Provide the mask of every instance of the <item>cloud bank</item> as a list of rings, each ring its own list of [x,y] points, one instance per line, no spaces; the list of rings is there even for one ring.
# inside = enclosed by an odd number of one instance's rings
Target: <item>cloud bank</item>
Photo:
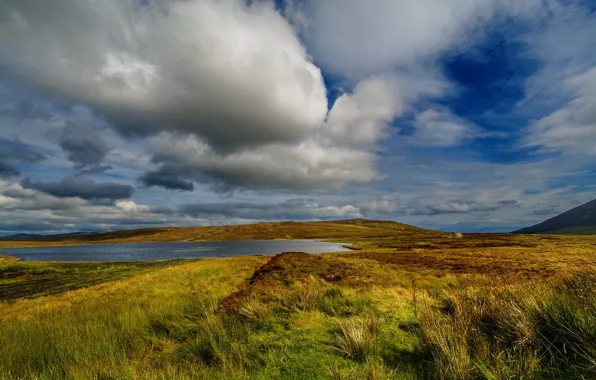
[[[320,70],[312,62],[290,25],[269,2],[219,1],[165,2],[136,2],[50,1],[42,3],[18,0],[1,2],[0,9],[5,16],[0,23],[0,69],[5,76],[15,77],[37,88],[90,106],[124,135],[153,136],[161,141],[152,161],[159,167],[141,176],[145,185],[186,190],[193,189],[189,181],[207,181],[223,187],[296,189],[337,187],[352,181],[366,182],[378,176],[375,169],[375,145],[384,135],[386,125],[403,112],[404,105],[396,82],[392,77],[372,77],[357,85],[353,92],[342,96],[328,114],[326,90]],[[67,125],[59,143],[77,167],[99,165],[109,148],[87,128]]]
[[[537,221],[549,212],[594,197],[596,130],[596,55],[592,47],[596,32],[596,18],[588,2],[552,0],[416,0],[331,0],[327,1],[163,0],[1,0],[0,5],[0,194],[0,231],[33,225],[98,228],[168,224],[179,225],[263,220],[374,217],[395,219],[431,227],[474,228],[484,226],[514,229]]]

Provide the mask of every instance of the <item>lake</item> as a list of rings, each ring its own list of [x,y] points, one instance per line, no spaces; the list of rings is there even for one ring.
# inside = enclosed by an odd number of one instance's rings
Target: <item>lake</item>
[[[185,258],[219,258],[236,256],[265,255],[294,251],[314,254],[318,253],[346,251],[342,243],[333,243],[308,240],[249,240],[247,241],[204,242],[167,242],[108,244],[97,244],[73,246],[0,249],[0,253],[31,261],[134,261],[153,260],[163,260]]]

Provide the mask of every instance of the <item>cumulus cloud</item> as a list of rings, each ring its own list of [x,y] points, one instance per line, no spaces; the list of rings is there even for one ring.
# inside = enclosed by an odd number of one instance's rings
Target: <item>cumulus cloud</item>
[[[156,186],[171,190],[192,191],[195,189],[194,183],[181,179],[176,172],[176,168],[170,171],[165,167],[161,167],[159,170],[151,172],[144,173],[139,179],[142,184],[148,187]]]
[[[341,95],[335,102],[329,113],[324,129],[324,134],[330,137],[335,141],[344,141],[351,145],[373,144],[379,141],[386,131],[387,124],[403,113],[405,106],[396,78],[374,76],[357,84],[353,92]]]
[[[147,225],[159,225],[168,221],[166,217],[155,208],[138,204],[130,200],[118,200],[114,202],[99,202],[95,199],[88,200],[78,197],[58,197],[35,189],[25,188],[19,183],[0,182],[0,233],[10,233],[16,231],[37,231],[49,233],[80,231],[90,231],[107,230],[127,226],[131,228],[140,228]],[[183,220],[176,220],[179,224]],[[199,221],[192,220],[195,224]]]
[[[33,217],[45,226],[109,228],[150,224],[211,224],[286,219],[315,219],[361,217],[390,218],[437,228],[460,220],[475,228],[478,224],[509,225],[533,221],[560,197],[563,209],[575,199],[593,197],[593,192],[561,186],[572,181],[589,182],[594,152],[594,52],[594,17],[578,11],[586,2],[550,0],[456,0],[286,1],[285,19],[276,12],[272,1],[216,0],[114,0],[5,0],[0,2],[0,87],[0,109],[0,136],[18,135],[26,144],[0,138],[0,177],[15,179],[22,171],[33,177],[18,183],[0,182],[0,221],[26,227]],[[521,124],[512,134],[522,131],[521,119],[532,118],[523,146],[540,149],[548,158],[517,152],[508,163],[498,162],[514,142],[512,136],[497,147],[467,143],[500,126],[462,119],[447,108],[462,90],[443,73],[443,59],[469,53],[499,22],[508,25],[511,20],[531,32],[513,36],[525,51],[513,53],[537,59],[541,69],[527,84],[524,114],[516,109],[499,119]],[[85,176],[112,167],[113,177],[142,184],[132,199],[133,188],[119,183],[92,181]],[[412,121],[412,134],[399,134],[401,116]],[[320,67],[324,67],[332,105],[330,111]],[[182,200],[155,187],[187,192]],[[33,174],[30,165],[48,156],[38,169],[44,176]],[[538,94],[548,105],[537,107],[530,98]],[[26,148],[34,155],[4,153]],[[71,165],[77,170],[71,177],[62,178]],[[77,107],[88,110],[89,115],[74,115]],[[564,159],[551,152],[566,152]],[[231,197],[221,202],[222,191]]]
[[[86,172],[99,172],[104,171],[110,168],[109,166],[101,166],[109,150],[108,144],[98,132],[88,125],[69,123],[62,129],[59,139],[59,144],[67,155],[68,160],[74,164],[75,169]]]
[[[274,189],[309,190],[339,187],[351,181],[366,182],[379,177],[374,167],[376,155],[370,151],[360,150],[339,146],[324,146],[318,141],[305,141],[298,145],[272,144],[258,148],[225,155],[216,152],[198,139],[190,137],[183,138],[173,135],[165,134],[155,141],[155,150],[153,162],[161,165],[156,173],[166,173],[176,178],[186,178],[211,185],[212,189],[227,191],[238,189]]]
[[[117,226],[141,227],[145,225],[161,225],[165,224],[188,225],[247,223],[263,220],[318,220],[359,218],[371,215],[388,215],[397,210],[396,198],[392,196],[382,196],[370,199],[334,200],[321,201],[310,198],[293,198],[276,202],[264,200],[245,201],[209,202],[185,203],[177,205],[151,206],[138,203],[130,199],[122,199],[111,202],[98,202],[94,199],[86,199],[79,197],[62,197],[63,194],[49,194],[42,190],[17,183],[0,183],[0,188],[5,189],[0,192],[0,231],[17,230],[31,220],[25,216],[35,214],[39,224],[46,231],[65,229],[107,229]],[[3,219],[9,213],[14,217]]]
[[[79,207],[87,205],[86,201],[80,198],[61,198],[32,189],[24,187],[16,182],[12,184],[4,184],[4,189],[0,196],[0,209],[9,210],[34,211],[51,212],[59,210],[74,210]]]
[[[388,194],[374,198],[361,200],[355,203],[355,204],[363,215],[366,217],[384,217],[391,216],[395,217],[399,211],[398,197],[394,195]]]
[[[354,218],[363,217],[359,209],[351,205],[325,205],[309,199],[291,199],[282,203],[274,204],[268,203],[236,202],[191,204],[187,204],[178,208],[175,212],[196,217],[216,217],[250,219],[259,220],[289,220]]]
[[[0,65],[6,73],[75,101],[86,103],[101,111],[124,133],[142,135],[154,134],[165,129],[197,134],[218,151],[273,142],[295,142],[323,122],[327,109],[326,93],[320,70],[312,64],[291,27],[270,2],[252,2],[249,6],[243,1],[144,2],[124,1],[105,2],[52,0],[41,3],[34,1],[9,0],[1,2],[0,9],[3,19],[0,23]]]
[[[99,112],[125,135],[151,136],[159,142],[152,161],[158,166],[140,178],[145,185],[190,190],[192,181],[209,182],[214,188],[319,189],[341,186],[351,181],[364,182],[380,177],[376,170],[376,144],[385,134],[387,124],[403,112],[404,102],[395,77],[387,76],[366,77],[353,91],[340,97],[328,115],[326,90],[320,70],[313,63],[290,25],[269,2],[220,1],[148,2],[136,5],[132,2],[51,1],[43,3],[11,0],[1,3],[0,10],[6,16],[0,22],[0,72],[52,93],[87,105]],[[97,165],[108,148],[98,139],[92,144],[86,143],[92,136],[86,131],[70,127],[61,144],[76,165]]]
[[[119,184],[110,182],[99,183],[85,177],[66,177],[57,181],[37,181],[26,178],[21,182],[21,186],[26,189],[36,190],[53,196],[58,198],[75,197],[87,200],[108,200],[112,201],[129,198],[132,196],[134,190],[132,186]]]
[[[342,219],[395,215],[398,210],[395,196],[382,196],[377,198],[346,201],[322,202],[314,199],[294,198],[278,203],[254,202],[222,202],[187,204],[171,209],[170,213],[185,215],[202,218],[218,217],[225,218],[237,218],[247,220],[309,220]]]
[[[375,73],[392,71],[397,68],[422,66],[449,49],[463,48],[462,44],[474,44],[474,38],[482,38],[482,33],[478,33],[479,26],[498,14],[515,15],[531,14],[535,7],[542,3],[538,0],[523,1],[495,0],[480,1],[472,0],[374,0],[370,1],[350,0],[335,0],[327,1],[307,0],[303,7],[293,7],[288,11],[292,14],[301,14],[301,19],[307,19],[308,23],[300,23],[302,31],[312,50],[317,63],[335,74],[357,78]]]
[[[367,182],[380,177],[375,168],[377,143],[385,134],[389,123],[403,112],[403,102],[395,78],[375,76],[360,82],[352,92],[342,95],[335,103],[326,121],[310,136],[296,144],[273,143],[229,153],[221,153],[195,136],[188,137],[170,133],[163,133],[153,139],[153,162],[160,167],[143,175],[141,179],[145,184],[180,189],[190,189],[190,183],[183,178],[210,184],[217,189],[278,189],[307,190],[339,187],[349,182]]]
[[[0,178],[16,177],[20,175],[19,165],[25,163],[36,163],[45,159],[45,156],[18,140],[11,140],[3,138],[0,138]]]

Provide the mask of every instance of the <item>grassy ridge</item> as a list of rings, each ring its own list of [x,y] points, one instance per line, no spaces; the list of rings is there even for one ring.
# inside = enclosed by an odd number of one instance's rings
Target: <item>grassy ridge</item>
[[[351,220],[324,222],[276,222],[241,225],[217,226],[152,228],[81,235],[48,238],[9,240],[0,238],[0,248],[11,248],[30,247],[50,245],[71,245],[101,243],[117,243],[183,241],[215,241],[248,240],[299,239],[350,239],[393,238],[399,235],[436,236],[445,235],[435,231],[425,230],[420,228],[395,222],[375,221],[357,219]]]
[[[477,234],[458,238],[452,235],[421,231],[404,234],[401,225],[380,227],[356,225],[356,229],[372,229],[350,239],[358,250],[348,253],[317,255],[290,253],[269,257],[245,257],[188,261],[157,265],[101,284],[44,296],[0,301],[0,378],[139,379],[193,379],[197,378],[242,379],[415,379],[590,378],[596,376],[596,337],[593,322],[596,316],[596,238],[583,238]],[[97,268],[98,264],[80,263],[79,271],[111,271],[109,266]],[[21,287],[26,287],[27,279],[43,274],[20,273]],[[14,265],[16,261],[0,256],[0,269]],[[45,263],[48,269],[62,270],[58,264]],[[35,270],[36,263],[18,263]]]

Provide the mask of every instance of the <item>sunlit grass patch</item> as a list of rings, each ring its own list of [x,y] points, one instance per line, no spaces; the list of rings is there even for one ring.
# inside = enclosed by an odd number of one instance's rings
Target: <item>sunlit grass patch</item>
[[[332,347],[350,359],[361,362],[367,359],[371,359],[378,353],[378,343],[377,339],[380,327],[379,319],[375,316],[366,316],[368,317],[342,320],[337,321],[335,336],[335,342]]]
[[[423,314],[421,321],[424,346],[431,358],[436,376],[453,379],[478,378],[538,378],[546,376],[572,376],[578,373],[596,373],[596,272],[592,271],[564,279],[556,279],[549,282],[534,282],[520,286],[502,286],[493,288],[463,289],[449,296],[441,311],[429,311]]]

